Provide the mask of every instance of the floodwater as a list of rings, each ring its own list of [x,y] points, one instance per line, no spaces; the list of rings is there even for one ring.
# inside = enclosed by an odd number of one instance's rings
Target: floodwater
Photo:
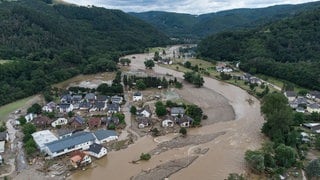
[[[216,179],[225,179],[229,173],[244,173],[245,169],[244,154],[246,150],[259,148],[263,138],[260,132],[263,122],[263,118],[260,113],[260,104],[258,100],[251,96],[245,91],[235,86],[223,83],[214,79],[204,77],[205,82],[204,86],[208,91],[204,91],[195,89],[190,95],[191,96],[198,94],[207,97],[202,99],[203,103],[209,108],[211,103],[213,107],[220,108],[232,106],[233,110],[230,115],[226,115],[223,119],[228,116],[233,119],[217,122],[213,124],[209,124],[200,128],[190,129],[187,134],[209,134],[224,131],[226,133],[207,143],[199,145],[196,147],[209,148],[208,152],[197,159],[189,166],[173,174],[169,179],[193,179],[209,180]],[[109,153],[107,157],[95,162],[95,168],[77,172],[70,178],[79,180],[90,179],[120,179],[126,180],[138,174],[139,172],[149,170],[167,161],[189,156],[191,147],[187,147],[176,149],[172,149],[158,155],[154,155],[148,162],[140,162],[136,164],[129,163],[133,160],[137,160],[142,152],[148,152],[156,147],[157,143],[173,138],[176,135],[171,134],[154,140],[151,136],[147,136],[140,138],[126,149]],[[145,69],[143,62],[145,58],[153,55],[146,55],[141,54],[133,55],[137,58],[132,59],[131,69]],[[169,73],[176,77],[182,78],[183,73],[157,66],[152,71],[164,74]],[[217,105],[213,103],[215,97],[211,94],[218,94],[226,98],[225,100],[217,99]],[[174,46],[166,53],[169,53],[179,48],[179,46]],[[254,103],[250,105],[247,99],[252,99]],[[219,116],[223,116],[222,112]]]

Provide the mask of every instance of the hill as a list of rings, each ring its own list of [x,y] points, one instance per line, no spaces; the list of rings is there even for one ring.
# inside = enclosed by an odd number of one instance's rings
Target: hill
[[[320,7],[312,11],[306,11],[298,14],[293,17],[268,24],[252,30],[230,32],[226,32],[211,36],[202,41],[198,46],[199,56],[209,59],[219,60],[240,61],[242,69],[251,73],[260,73],[265,74],[290,81],[305,87],[320,90],[320,32]]]
[[[168,36],[178,38],[188,38],[197,39],[205,37],[212,34],[218,33],[223,31],[241,29],[256,27],[271,21],[275,21],[281,19],[285,17],[289,17],[294,15],[305,10],[312,9],[320,6],[320,2],[315,2],[311,3],[308,3],[296,5],[283,5],[273,6],[265,8],[249,9],[237,9],[219,12],[215,13],[203,14],[198,16],[196,15],[185,14],[166,12],[159,12],[155,11],[139,13],[129,13],[151,24],[156,27],[160,30],[164,31]]]
[[[91,7],[83,7],[64,5],[52,5],[50,0],[21,0],[10,2],[2,1],[0,7],[0,59],[16,60],[12,62],[0,65],[0,105],[10,102],[14,100],[40,92],[53,83],[61,81],[80,73],[92,73],[104,71],[112,71],[116,70],[116,63],[120,55],[130,53],[143,51],[146,47],[158,46],[170,43],[168,37],[140,19],[131,16],[119,10],[108,10],[103,8]]]

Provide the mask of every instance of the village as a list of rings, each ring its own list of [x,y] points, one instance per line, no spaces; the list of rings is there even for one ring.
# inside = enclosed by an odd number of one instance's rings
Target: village
[[[12,149],[21,148],[25,150],[17,153],[16,162],[17,170],[25,168],[29,166],[49,177],[67,177],[77,170],[91,168],[90,164],[96,160],[105,158],[110,151],[116,151],[127,147],[139,138],[145,136],[157,137],[166,135],[171,133],[185,135],[190,127],[198,127],[202,126],[201,119],[206,124],[206,119],[213,118],[213,114],[204,114],[202,109],[191,101],[183,98],[176,91],[184,88],[181,78],[173,76],[169,73],[163,74],[156,74],[151,71],[136,69],[117,73],[108,83],[104,82],[95,84],[89,80],[85,80],[86,86],[72,84],[64,89],[53,89],[51,101],[33,103],[26,109],[19,109],[11,114],[16,118],[8,123],[15,129],[14,133],[5,131],[0,133],[0,162],[5,165],[7,172],[0,172],[5,174],[15,167],[10,156]],[[292,91],[285,91],[284,95],[288,98],[289,104],[295,111],[303,113],[320,113],[319,103],[320,93],[316,91],[308,93],[302,96]],[[234,79],[243,81],[249,85],[253,84],[257,87],[263,85],[280,88],[261,79],[246,73],[232,73],[239,65],[232,66],[219,61],[214,70],[218,73],[229,75]],[[301,125],[304,129],[301,133],[304,142],[310,142],[312,133],[319,133],[320,123],[305,123]],[[172,65],[176,69],[177,63],[172,61],[171,56],[175,56],[174,52],[170,55],[162,53],[157,64]],[[192,57],[192,53],[187,52],[183,57]],[[186,58],[183,64],[190,60]],[[129,58],[134,61],[135,56]],[[18,145],[11,145],[18,141]],[[22,163],[25,157],[27,162]],[[124,62],[121,66],[126,66]]]

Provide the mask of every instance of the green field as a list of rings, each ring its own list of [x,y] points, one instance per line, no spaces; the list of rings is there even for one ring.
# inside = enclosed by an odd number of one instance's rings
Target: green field
[[[0,121],[2,121],[6,119],[10,113],[24,106],[29,100],[33,98],[34,97],[27,97],[29,98],[22,99],[17,101],[0,107]]]

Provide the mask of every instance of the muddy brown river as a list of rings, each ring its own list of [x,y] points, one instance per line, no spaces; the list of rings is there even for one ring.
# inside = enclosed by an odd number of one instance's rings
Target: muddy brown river
[[[171,134],[155,139],[150,136],[145,136],[140,138],[126,149],[115,151],[108,153],[107,157],[94,162],[94,168],[83,171],[79,171],[72,175],[71,179],[77,180],[98,179],[113,179],[126,180],[137,175],[142,171],[147,171],[156,167],[156,166],[172,160],[190,156],[190,149],[197,147],[210,149],[206,154],[200,156],[191,164],[187,167],[175,173],[168,178],[171,180],[192,180],[197,179],[206,180],[225,179],[229,173],[244,173],[246,169],[244,159],[244,154],[246,150],[259,148],[264,136],[260,132],[263,121],[263,118],[260,113],[260,104],[258,100],[251,96],[245,91],[235,86],[224,83],[211,78],[204,77],[205,82],[204,86],[207,90],[198,89],[194,88],[191,90],[180,92],[181,95],[190,98],[190,101],[197,100],[195,103],[205,108],[207,114],[216,112],[216,119],[220,117],[224,121],[217,121],[212,124],[208,124],[202,127],[188,130],[188,134],[197,135],[210,134],[222,132],[226,132],[224,134],[207,143],[194,146],[188,146],[176,149],[172,149],[164,152],[158,155],[154,155],[149,161],[136,164],[129,163],[133,160],[137,160],[142,152],[148,152],[155,148],[159,142],[171,139],[177,135]],[[153,57],[149,54],[138,54],[128,56],[129,58],[135,56],[131,64],[131,69],[145,69],[143,62],[147,57]],[[168,69],[157,65],[152,71],[161,74],[169,73],[176,77],[182,78],[183,73]],[[175,46],[170,48],[167,52],[172,53],[172,50],[177,50],[180,46]],[[252,99],[254,103],[249,104],[247,99]]]

